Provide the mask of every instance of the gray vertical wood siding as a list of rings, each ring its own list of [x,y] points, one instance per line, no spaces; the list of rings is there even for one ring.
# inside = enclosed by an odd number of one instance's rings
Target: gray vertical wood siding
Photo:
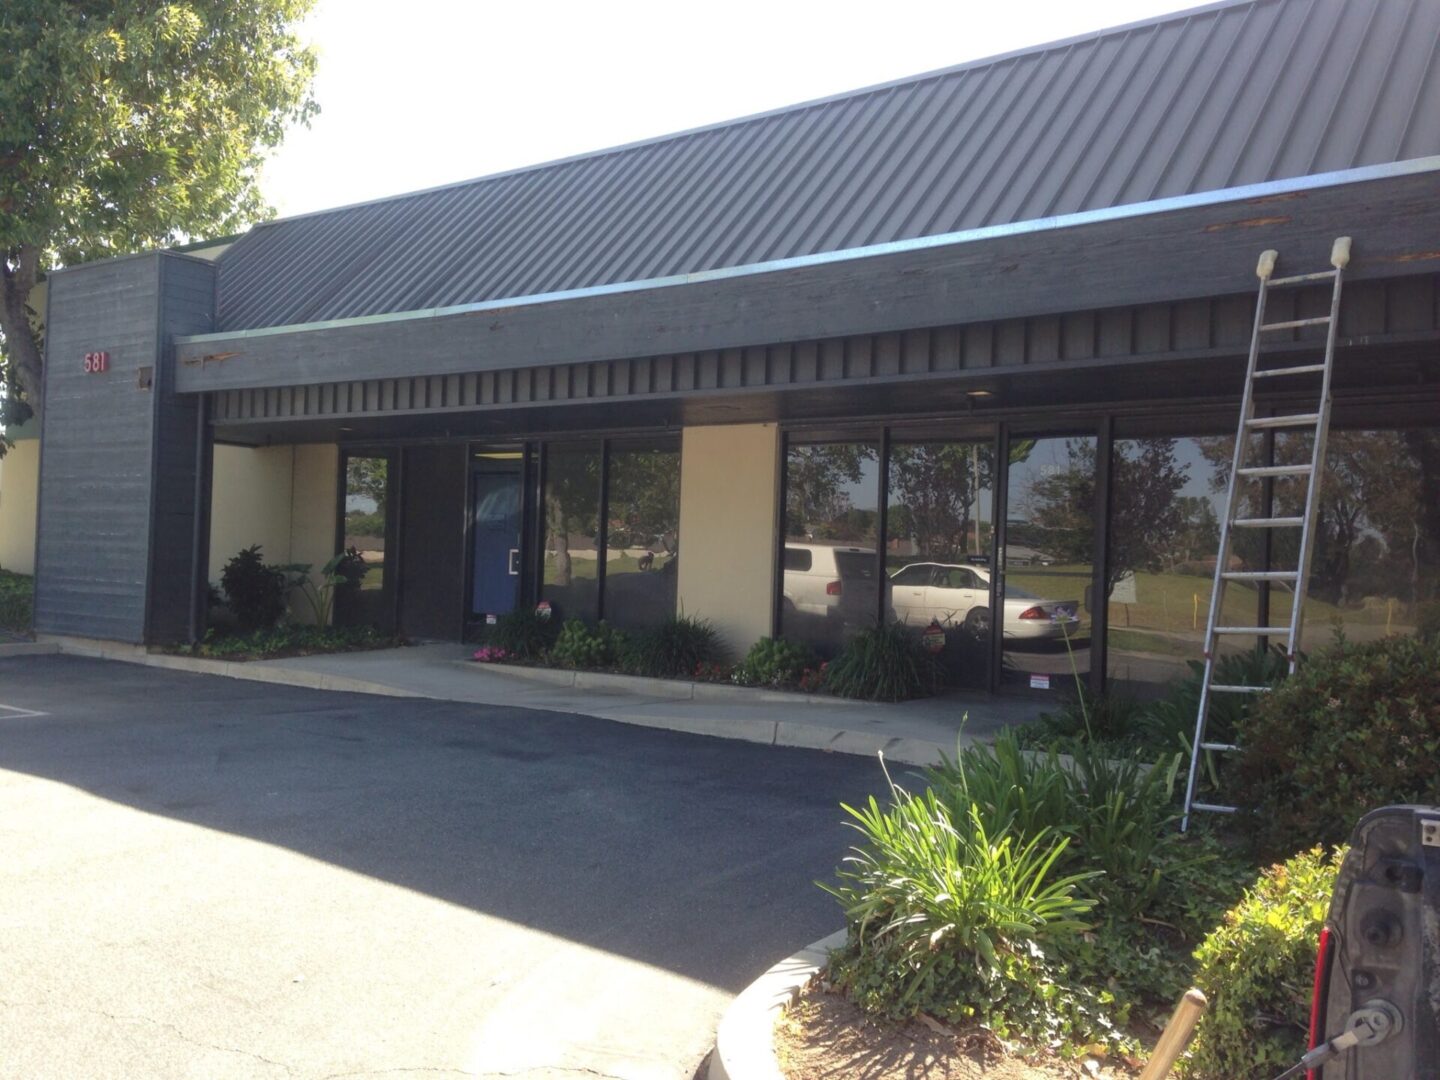
[[[194,401],[178,399],[171,388],[165,357],[167,335],[208,328],[213,300],[213,269],[201,261],[170,255],[157,254],[98,263],[58,274],[51,279],[40,478],[35,625],[38,632],[137,642],[155,639],[150,627],[180,637],[189,608],[188,551],[193,533]],[[102,350],[110,354],[110,370],[96,375],[83,371],[84,354]],[[148,390],[137,385],[143,367],[154,372],[155,384]]]

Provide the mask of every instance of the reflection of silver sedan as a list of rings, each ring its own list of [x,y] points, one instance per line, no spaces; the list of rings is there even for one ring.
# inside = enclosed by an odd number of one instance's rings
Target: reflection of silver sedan
[[[933,620],[943,625],[962,625],[976,633],[989,633],[991,626],[989,602],[990,571],[984,567],[934,563],[913,563],[898,570],[889,579],[891,607],[895,618],[909,625],[925,626]],[[1040,598],[1015,585],[1006,587],[1004,638],[1038,640],[1061,639],[1076,632],[1079,622],[1077,601],[1057,601]]]

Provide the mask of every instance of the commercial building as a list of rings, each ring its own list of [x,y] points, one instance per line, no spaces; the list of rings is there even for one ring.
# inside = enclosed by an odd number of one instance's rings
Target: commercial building
[[[1198,655],[1253,317],[1256,256],[1273,247],[1285,274],[1325,270],[1334,237],[1354,237],[1340,319],[1334,421],[1308,611],[1312,644],[1338,622],[1351,637],[1412,631],[1440,591],[1440,5],[1370,0],[1231,1],[689,132],[454,185],[259,225],[213,260],[167,251],[70,268],[50,278],[37,559],[37,631],[156,644],[199,633],[207,584],[238,548],[258,542],[269,560],[321,563],[345,545],[363,550],[375,569],[337,617],[375,621],[417,638],[455,639],[514,606],[548,601],[558,613],[639,627],[679,611],[713,621],[738,652],[771,632],[833,648],[852,628],[881,618],[942,627],[953,681],[987,689],[1043,687],[1071,670],[1145,691]],[[1280,619],[1289,595],[1264,583],[1230,590],[1246,617]],[[1328,282],[1274,296],[1272,319],[1328,312]],[[1301,378],[1272,380],[1259,405],[1282,413],[1315,388]],[[1324,328],[1301,325],[1279,336],[1276,356],[1313,356]],[[1280,564],[1286,540],[1256,537],[1235,556],[1249,568]],[[1306,434],[1257,434],[1274,462],[1304,460]],[[1265,478],[1249,494],[1281,510],[1294,499],[1287,480]]]

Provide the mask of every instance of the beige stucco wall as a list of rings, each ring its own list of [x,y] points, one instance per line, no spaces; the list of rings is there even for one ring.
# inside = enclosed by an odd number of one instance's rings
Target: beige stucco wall
[[[33,574],[36,533],[39,450],[39,439],[18,439],[0,462],[0,568],[23,574]]]
[[[260,543],[266,563],[311,563],[317,570],[335,554],[335,538],[339,450],[333,444],[255,448],[215,446],[211,511],[210,580],[217,582],[226,561],[243,548]],[[302,622],[310,619],[308,605],[299,599],[292,607],[292,618]]]
[[[678,605],[685,614],[708,619],[715,625],[737,657],[771,630],[777,521],[778,429],[773,423],[686,428],[682,444],[680,530],[682,555],[679,560]]]

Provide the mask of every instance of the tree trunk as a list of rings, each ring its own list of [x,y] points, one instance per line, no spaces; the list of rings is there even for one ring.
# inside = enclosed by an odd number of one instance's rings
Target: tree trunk
[[[26,306],[38,278],[39,250],[31,245],[22,245],[17,249],[10,249],[0,261],[0,330],[5,336],[5,351],[18,385],[31,409],[38,415],[42,406],[42,361],[39,341]]]

